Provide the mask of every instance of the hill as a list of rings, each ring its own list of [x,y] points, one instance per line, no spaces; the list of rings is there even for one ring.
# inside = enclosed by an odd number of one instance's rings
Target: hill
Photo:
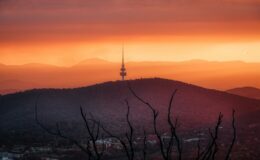
[[[259,156],[259,149],[253,146],[257,145],[260,133],[260,122],[259,118],[260,112],[260,101],[239,96],[220,91],[207,89],[184,83],[177,81],[156,78],[154,79],[143,79],[123,81],[108,82],[86,87],[71,89],[39,89],[1,96],[0,103],[0,129],[0,139],[16,139],[14,143],[18,143],[21,139],[26,142],[33,141],[38,141],[41,139],[39,135],[45,136],[44,141],[51,136],[42,131],[36,124],[35,119],[35,104],[38,100],[38,116],[41,122],[50,128],[55,127],[56,122],[62,124],[65,132],[82,138],[85,135],[83,121],[80,115],[79,107],[82,106],[88,116],[91,114],[105,126],[114,132],[120,134],[125,130],[126,122],[125,120],[126,106],[123,100],[128,99],[130,106],[130,117],[137,132],[140,132],[144,126],[150,133],[151,129],[151,112],[130,93],[128,86],[129,83],[138,95],[151,103],[159,112],[158,124],[162,133],[168,129],[166,125],[166,111],[171,94],[176,89],[178,90],[173,102],[173,117],[178,117],[180,124],[179,130],[183,135],[194,136],[200,131],[208,133],[208,128],[214,126],[219,112],[224,114],[222,129],[221,133],[227,133],[220,137],[225,141],[229,141],[230,137],[225,135],[229,135],[231,131],[230,123],[232,109],[236,109],[236,121],[238,129],[238,144],[244,144],[236,148],[238,153],[244,153],[245,149],[254,153],[254,155],[250,155],[250,159],[254,159],[254,156]]]
[[[229,93],[242,96],[256,99],[260,99],[260,89],[253,87],[243,87],[239,88],[236,88],[228,90],[226,91]]]
[[[79,110],[79,106],[82,106],[89,112],[105,123],[119,122],[123,120],[126,107],[124,103],[124,99],[128,99],[133,109],[133,121],[149,121],[149,111],[146,107],[140,104],[131,94],[127,86],[127,82],[117,81],[115,82],[108,82],[87,87],[71,89],[45,89],[33,90],[7,95],[1,96],[1,103],[0,114],[1,112],[0,123],[1,127],[12,130],[20,126],[22,130],[28,127],[34,126],[34,106],[39,94],[40,96],[38,101],[40,116],[47,123],[53,124],[57,121],[81,121]],[[238,116],[246,116],[256,112],[260,111],[260,101],[241,97],[218,91],[203,88],[181,82],[155,78],[157,79],[148,79],[132,80],[128,81],[137,93],[156,107],[160,112],[162,118],[166,113],[166,109],[172,91],[178,88],[178,93],[175,98],[174,107],[175,111],[175,115],[180,117],[183,122],[183,127],[197,126],[214,123],[219,112],[223,112],[225,117],[230,117],[232,108],[236,109]],[[143,112],[148,114],[144,116]]]

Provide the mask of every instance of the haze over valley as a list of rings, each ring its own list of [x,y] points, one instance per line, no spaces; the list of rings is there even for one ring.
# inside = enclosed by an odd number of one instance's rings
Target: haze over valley
[[[255,80],[260,78],[260,63],[246,63],[241,61],[219,62],[215,61],[191,60],[192,61],[176,62],[127,62],[126,65],[128,72],[128,79],[161,77],[164,78],[177,80],[193,84],[207,88],[210,88],[220,90],[226,90],[239,87],[251,86],[253,87],[260,88],[260,81]],[[33,63],[35,64],[15,65],[0,65],[0,94],[4,94],[36,88],[71,88],[91,85],[102,82],[118,80],[118,69],[121,64],[119,63],[111,62],[100,59],[88,59],[70,67],[62,67]]]

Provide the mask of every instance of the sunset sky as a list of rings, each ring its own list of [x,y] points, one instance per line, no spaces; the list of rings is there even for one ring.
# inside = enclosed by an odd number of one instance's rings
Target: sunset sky
[[[126,57],[128,61],[181,61],[193,59],[201,59],[217,61],[226,61],[239,60],[251,62],[260,62],[260,0],[61,0],[0,0],[0,63],[11,65],[31,63],[42,63],[63,66],[69,66],[89,58],[100,58],[111,61],[120,61],[122,43],[125,42]]]

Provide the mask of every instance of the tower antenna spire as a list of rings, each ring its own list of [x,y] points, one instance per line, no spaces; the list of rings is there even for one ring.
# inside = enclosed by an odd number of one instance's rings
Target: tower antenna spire
[[[122,45],[122,64],[124,67],[124,42]]]
[[[124,42],[122,45],[122,62],[120,71],[120,75],[122,79],[123,82],[125,80],[125,76],[127,75],[125,66],[124,61]]]

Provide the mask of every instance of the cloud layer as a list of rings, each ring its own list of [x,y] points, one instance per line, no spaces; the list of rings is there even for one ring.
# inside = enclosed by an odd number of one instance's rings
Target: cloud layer
[[[110,37],[144,36],[165,35],[181,35],[204,34],[229,34],[233,32],[236,34],[244,34],[259,35],[260,13],[260,0],[173,0],[95,0],[65,0],[61,1],[57,0],[0,0],[0,7],[0,40],[1,42],[24,41],[47,40],[87,40],[100,39]]]

